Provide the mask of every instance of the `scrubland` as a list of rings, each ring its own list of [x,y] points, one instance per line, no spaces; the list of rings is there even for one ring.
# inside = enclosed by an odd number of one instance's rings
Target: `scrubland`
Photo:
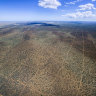
[[[96,94],[96,39],[95,34],[96,36],[96,28],[94,27],[96,24],[94,24],[90,26],[90,24],[82,23],[78,24],[72,23],[66,23],[59,25],[53,25],[42,23],[38,25],[38,24],[31,23],[29,24],[24,24],[16,25],[5,27],[0,28],[0,95],[3,96],[95,96]]]

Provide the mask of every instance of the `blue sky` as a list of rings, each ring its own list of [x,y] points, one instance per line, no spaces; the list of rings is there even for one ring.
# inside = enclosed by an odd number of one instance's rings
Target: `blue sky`
[[[49,21],[96,21],[96,0],[0,0],[0,21],[40,21],[44,20]]]

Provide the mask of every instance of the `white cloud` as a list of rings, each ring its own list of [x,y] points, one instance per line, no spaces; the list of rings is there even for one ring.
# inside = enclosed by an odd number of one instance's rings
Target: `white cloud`
[[[94,5],[95,4],[90,3],[86,4],[77,6],[80,8],[75,10],[77,10],[77,12],[69,13],[62,15],[64,17],[76,19],[83,19],[96,18],[96,13],[94,13],[95,8],[96,9]],[[75,4],[80,1],[83,1],[81,0],[75,0],[75,1],[67,3],[65,4]],[[92,1],[96,1],[96,0],[92,0]]]
[[[79,6],[80,10],[87,10],[96,9],[94,6],[95,5],[91,3],[87,3],[89,4],[81,5]]]
[[[73,5],[80,1],[83,1],[81,0],[77,0],[70,2],[66,3],[66,5],[73,4]]]
[[[49,8],[56,9],[60,6],[61,6],[61,3],[57,0],[39,0],[39,1],[38,5],[45,8]]]
[[[93,2],[96,1],[96,0],[92,0]]]
[[[83,18],[96,17],[96,13],[95,15],[92,11],[84,11],[86,12],[81,12],[71,13],[63,15],[61,16],[72,18]]]

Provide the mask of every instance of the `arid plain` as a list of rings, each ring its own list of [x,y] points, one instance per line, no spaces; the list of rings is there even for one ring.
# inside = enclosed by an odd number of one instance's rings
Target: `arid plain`
[[[0,96],[96,96],[96,23],[94,22],[30,22],[26,23],[18,23],[14,24],[4,25],[0,27]]]

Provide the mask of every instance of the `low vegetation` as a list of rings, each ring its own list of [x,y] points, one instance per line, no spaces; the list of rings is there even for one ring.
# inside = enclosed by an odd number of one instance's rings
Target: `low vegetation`
[[[63,23],[59,25],[55,24],[47,24],[43,23],[39,22],[41,23],[32,23],[15,25],[7,28],[8,27],[2,28],[0,30],[0,96],[95,96],[96,94],[96,44],[96,40],[95,36],[92,35],[96,33],[96,32],[91,30],[94,28],[85,23],[73,23],[71,22],[67,23]],[[96,30],[95,26],[94,29],[95,30]]]

